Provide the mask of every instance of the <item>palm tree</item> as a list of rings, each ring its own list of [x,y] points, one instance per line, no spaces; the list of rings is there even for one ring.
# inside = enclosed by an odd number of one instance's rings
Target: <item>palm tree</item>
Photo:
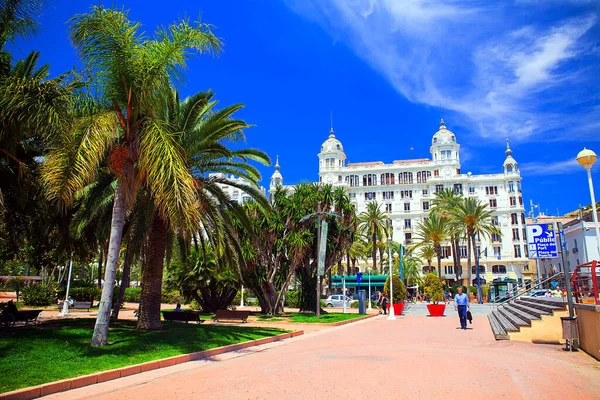
[[[0,9],[0,75],[6,73],[10,68],[10,62],[11,58],[9,53],[4,51],[5,45],[18,37],[25,37],[37,33],[39,23],[34,19],[41,14],[43,1],[35,0],[4,0]]]
[[[448,220],[445,218],[440,216],[435,212],[430,212],[426,219],[416,227],[418,246],[424,246],[431,245],[434,249],[437,259],[438,276],[441,280],[441,243],[448,239]]]
[[[427,265],[430,269],[431,265],[431,262],[434,257],[436,257],[436,254],[434,246],[429,243],[427,243],[422,246],[421,247],[421,257],[427,261]]]
[[[500,230],[492,224],[492,217],[493,213],[487,208],[487,204],[482,203],[477,199],[468,197],[457,204],[451,216],[451,222],[462,228],[466,234],[468,242],[468,252],[467,263],[468,277],[467,281],[469,287],[471,284],[471,254],[475,257],[478,255],[473,254],[476,249],[475,239],[478,234],[485,237],[495,233],[500,235]]]
[[[376,260],[378,239],[384,237],[387,233],[387,215],[381,210],[380,205],[374,201],[367,204],[367,209],[359,215],[358,220],[359,221],[358,230],[364,235],[370,238],[372,248],[371,251],[373,270],[377,270],[377,265]]]
[[[92,341],[93,346],[107,345],[110,310],[126,212],[140,184],[149,190],[162,216],[181,225],[195,226],[200,218],[194,190],[196,186],[171,130],[157,114],[171,92],[170,83],[180,79],[191,49],[203,53],[220,51],[222,42],[212,33],[210,25],[200,23],[192,24],[185,20],[156,32],[154,40],[139,32],[141,24],[129,20],[126,13],[95,6],[90,13],[73,16],[70,22],[70,37],[85,66],[95,73],[96,83],[102,98],[99,106],[89,108],[71,123],[69,130],[53,139],[52,149],[44,164],[44,174],[49,197],[64,205],[70,204],[75,193],[94,180],[99,166],[108,152],[111,156],[111,165],[118,178],[115,190],[105,281]],[[163,259],[157,250],[154,258]]]
[[[437,213],[448,220],[458,205],[463,199],[462,194],[459,193],[451,189],[445,189],[436,193],[435,197],[432,201],[432,206],[431,210]],[[455,273],[457,278],[460,278],[462,271],[460,259],[459,246],[460,239],[463,233],[464,233],[457,224],[449,224],[448,228],[449,230],[448,238],[451,244]]]
[[[206,228],[199,234],[212,241],[218,261],[223,262],[223,241],[234,240],[225,233],[232,230],[231,221],[227,220],[227,212],[237,214],[238,218],[248,222],[244,212],[222,189],[222,184],[227,184],[245,192],[261,205],[266,207],[267,203],[265,196],[257,189],[257,183],[261,178],[259,171],[247,162],[251,160],[258,161],[266,165],[270,164],[270,159],[264,152],[251,148],[229,149],[228,142],[245,141],[244,129],[250,126],[243,121],[233,118],[235,112],[244,107],[240,103],[217,110],[213,92],[209,91],[196,94],[180,102],[177,93],[173,92],[166,104],[164,117],[176,136],[176,143],[183,152],[189,172],[194,178],[196,187],[195,194],[197,203],[202,211],[199,223]],[[142,269],[142,289],[138,325],[138,329],[161,329],[160,314],[161,294],[164,260],[170,229],[174,234],[178,228],[180,236],[189,236],[189,232],[197,232],[197,227],[192,228],[169,219],[157,208],[154,213]],[[226,174],[233,174],[245,178],[249,183],[242,183],[226,178]],[[222,173],[224,176],[209,176],[208,173]]]

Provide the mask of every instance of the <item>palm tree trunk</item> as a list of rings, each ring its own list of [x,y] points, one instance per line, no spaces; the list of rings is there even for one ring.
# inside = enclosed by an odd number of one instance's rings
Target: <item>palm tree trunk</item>
[[[471,260],[472,255],[473,251],[473,244],[470,237],[467,238],[468,245],[467,264],[467,291],[469,286],[468,282],[470,278],[472,265]]]
[[[164,264],[168,235],[168,226],[156,211],[152,221],[152,226],[146,251],[146,255],[142,269],[142,290],[137,328],[143,330],[158,330],[163,328],[160,319],[160,309],[162,298],[162,283]]]
[[[346,254],[347,264],[346,271],[346,275],[351,275],[351,261],[350,256],[348,251]]]
[[[376,260],[377,250],[376,243],[377,245],[376,237],[376,233],[374,232],[372,236],[372,247],[373,245],[372,252],[372,258],[373,270],[377,271],[377,265]]]
[[[438,265],[437,267],[438,271],[438,277],[441,281],[441,255],[438,253],[437,257]]]
[[[101,299],[91,344],[94,346],[103,346],[108,344],[108,331],[110,320],[110,314],[113,294],[121,244],[122,235],[126,212],[125,184],[124,180],[119,179],[115,192],[113,207],[107,264],[105,270],[104,284]]]
[[[130,280],[130,276],[132,257],[131,253],[132,251],[131,240],[128,239],[125,253],[125,257],[122,277],[119,290],[118,296],[113,308],[111,319],[116,320],[118,319],[119,312],[122,307],[123,300],[125,291],[129,286]]]
[[[476,259],[477,255],[478,257],[477,250],[477,249],[475,241],[475,235],[472,236],[472,241],[473,245],[472,246],[474,251],[473,258],[477,265]],[[468,294],[470,297],[470,287],[472,283],[471,268],[469,270],[469,283],[468,288],[469,292]],[[477,268],[479,267],[476,265],[476,269]]]
[[[98,261],[98,288],[100,288],[102,287],[101,282],[101,276],[103,267],[104,257],[103,251],[104,249],[102,243],[100,246],[100,251]]]

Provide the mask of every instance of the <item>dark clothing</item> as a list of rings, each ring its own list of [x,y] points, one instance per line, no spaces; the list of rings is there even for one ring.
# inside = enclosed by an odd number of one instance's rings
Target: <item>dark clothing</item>
[[[467,325],[467,305],[458,305],[457,307],[460,321],[461,327],[461,328],[466,329]]]
[[[472,324],[472,315],[470,311],[467,311],[466,317],[470,324]]]
[[[8,315],[9,314],[16,315],[18,312],[17,307],[12,302],[8,302],[3,311],[4,313]]]
[[[387,313],[387,307],[388,301],[387,303],[387,298],[383,298],[381,305],[383,310],[384,315],[388,314]]]

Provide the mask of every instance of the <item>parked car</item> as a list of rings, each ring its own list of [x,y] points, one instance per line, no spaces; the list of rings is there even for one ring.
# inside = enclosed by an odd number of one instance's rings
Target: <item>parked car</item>
[[[326,306],[329,307],[343,307],[344,301],[345,299],[346,303],[346,307],[350,307],[350,305],[353,301],[350,297],[342,295],[332,295],[325,299]]]
[[[530,298],[531,297],[545,297],[546,291],[547,290],[534,290],[529,293]]]

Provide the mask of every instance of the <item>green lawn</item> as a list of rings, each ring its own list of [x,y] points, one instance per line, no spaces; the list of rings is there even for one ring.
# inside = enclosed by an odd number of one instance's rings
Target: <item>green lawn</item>
[[[92,334],[95,319],[78,319],[76,320],[54,321],[32,327],[22,327],[0,331],[0,393],[54,381],[154,360],[266,337],[286,332],[282,329],[249,327],[185,324],[173,322],[163,322],[165,330],[156,332],[137,331],[135,327],[136,321],[121,321],[111,324],[109,337],[111,345],[101,348],[92,348],[89,344]]]
[[[293,323],[332,323],[363,317],[365,316],[365,314],[351,313],[343,314],[345,313],[333,313],[321,314],[319,320],[314,313],[289,313],[290,317],[289,321]]]

